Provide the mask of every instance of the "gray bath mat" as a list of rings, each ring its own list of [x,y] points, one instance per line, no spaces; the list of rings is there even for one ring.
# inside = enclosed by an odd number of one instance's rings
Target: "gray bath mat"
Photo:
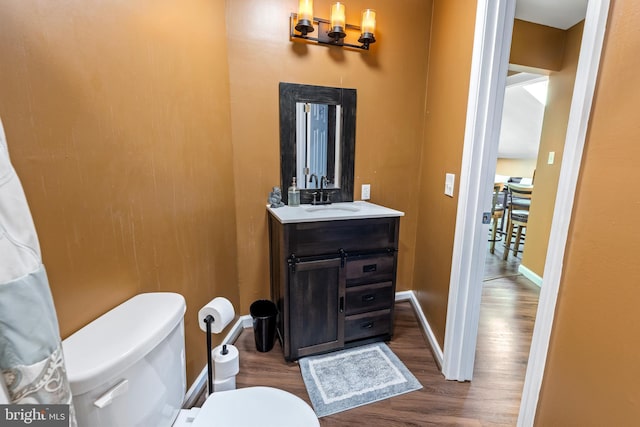
[[[299,363],[304,381],[315,411],[318,417],[322,417],[381,400],[420,389],[422,385],[390,349],[385,343],[375,343],[330,354],[308,357],[300,359]]]

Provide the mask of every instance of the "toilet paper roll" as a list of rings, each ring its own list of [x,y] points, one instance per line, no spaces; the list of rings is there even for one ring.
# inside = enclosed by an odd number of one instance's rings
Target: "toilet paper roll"
[[[204,320],[210,315],[213,317],[214,321],[211,325],[211,329],[212,333],[219,333],[234,319],[235,315],[234,308],[230,301],[222,297],[216,297],[198,311],[198,322],[201,330],[206,332],[206,323]]]
[[[237,348],[232,345],[227,345],[227,354],[223,354],[223,346],[221,345],[214,348],[212,355],[214,370],[214,379],[217,381],[227,379],[238,374],[239,372],[239,353]]]
[[[214,392],[233,390],[236,388],[236,378],[234,375],[233,377],[222,380],[220,381],[216,380],[215,379],[213,388]]]

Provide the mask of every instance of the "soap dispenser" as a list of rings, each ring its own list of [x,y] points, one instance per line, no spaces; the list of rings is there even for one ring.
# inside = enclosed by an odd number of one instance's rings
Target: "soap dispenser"
[[[293,207],[301,205],[300,204],[300,192],[297,186],[296,177],[293,177],[292,184],[288,189],[288,205]]]

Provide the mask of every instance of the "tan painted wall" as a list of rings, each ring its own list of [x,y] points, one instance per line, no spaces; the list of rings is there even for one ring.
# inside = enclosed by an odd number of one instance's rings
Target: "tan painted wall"
[[[377,41],[368,53],[289,41],[289,14],[297,10],[297,2],[288,0],[235,0],[227,2],[228,36],[237,220],[240,289],[243,312],[248,312],[249,304],[255,299],[269,297],[267,222],[265,205],[268,191],[280,182],[278,88],[279,82],[288,82],[358,89],[355,170],[355,197],[359,200],[361,183],[371,183],[371,201],[407,212],[401,221],[398,285],[399,290],[411,289],[417,220],[420,158],[424,120],[424,108],[431,1],[405,0],[393,2],[382,0],[353,0],[346,5],[347,21],[359,25],[361,10],[367,7],[376,9],[378,18]],[[316,16],[328,18],[331,2],[316,0],[314,4]],[[422,25],[406,26],[417,18]]]
[[[544,70],[558,71],[562,68],[564,52],[565,36],[564,30],[554,28],[516,19],[514,22],[513,35],[509,63],[511,64]]]
[[[234,202],[228,77],[224,31],[224,1],[120,1],[74,0],[59,2],[8,0],[1,3],[0,48],[0,115],[4,121],[12,160],[23,183],[39,235],[63,338],[137,292],[172,291],[184,294],[188,307],[185,320],[188,380],[190,384],[205,364],[204,335],[197,326],[197,309],[216,295],[226,295],[238,307]]]
[[[498,158],[496,168],[496,174],[508,176],[532,178],[536,167],[537,159],[520,159]]]
[[[566,31],[565,54],[561,71],[549,73],[548,100],[544,115],[539,151],[536,168],[535,185],[531,203],[530,217],[528,222],[526,243],[521,264],[543,278],[544,267],[548,245],[562,160],[562,156],[565,143],[568,120],[576,74],[584,23],[580,23]],[[548,154],[555,151],[555,158],[553,166],[548,164]]]
[[[640,195],[637,191],[623,191],[637,181],[640,158],[640,129],[638,118],[640,107],[640,32],[637,25],[640,20],[640,4],[633,0],[618,0],[613,2],[600,72],[582,164],[565,257],[563,274],[552,335],[536,419],[536,426],[635,426],[640,418],[640,388],[637,383],[640,373],[638,358],[640,351],[640,289],[638,285],[640,274],[640,233],[632,221],[638,218]]]
[[[420,180],[419,217],[417,232],[414,289],[427,318],[441,346],[443,346],[457,204],[458,184],[460,173],[465,124],[476,10],[476,2],[464,0],[434,0],[428,79],[425,129]],[[443,194],[445,173],[456,174],[455,197],[451,198]]]

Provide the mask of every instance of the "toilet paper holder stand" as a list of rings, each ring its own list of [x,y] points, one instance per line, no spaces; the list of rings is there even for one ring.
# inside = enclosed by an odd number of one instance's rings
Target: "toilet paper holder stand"
[[[206,331],[207,355],[207,359],[208,381],[208,390],[210,396],[213,392],[213,369],[212,358],[211,329],[211,325],[214,321],[213,316],[209,315],[203,320],[206,324]],[[223,354],[226,349],[226,344],[223,347]]]

